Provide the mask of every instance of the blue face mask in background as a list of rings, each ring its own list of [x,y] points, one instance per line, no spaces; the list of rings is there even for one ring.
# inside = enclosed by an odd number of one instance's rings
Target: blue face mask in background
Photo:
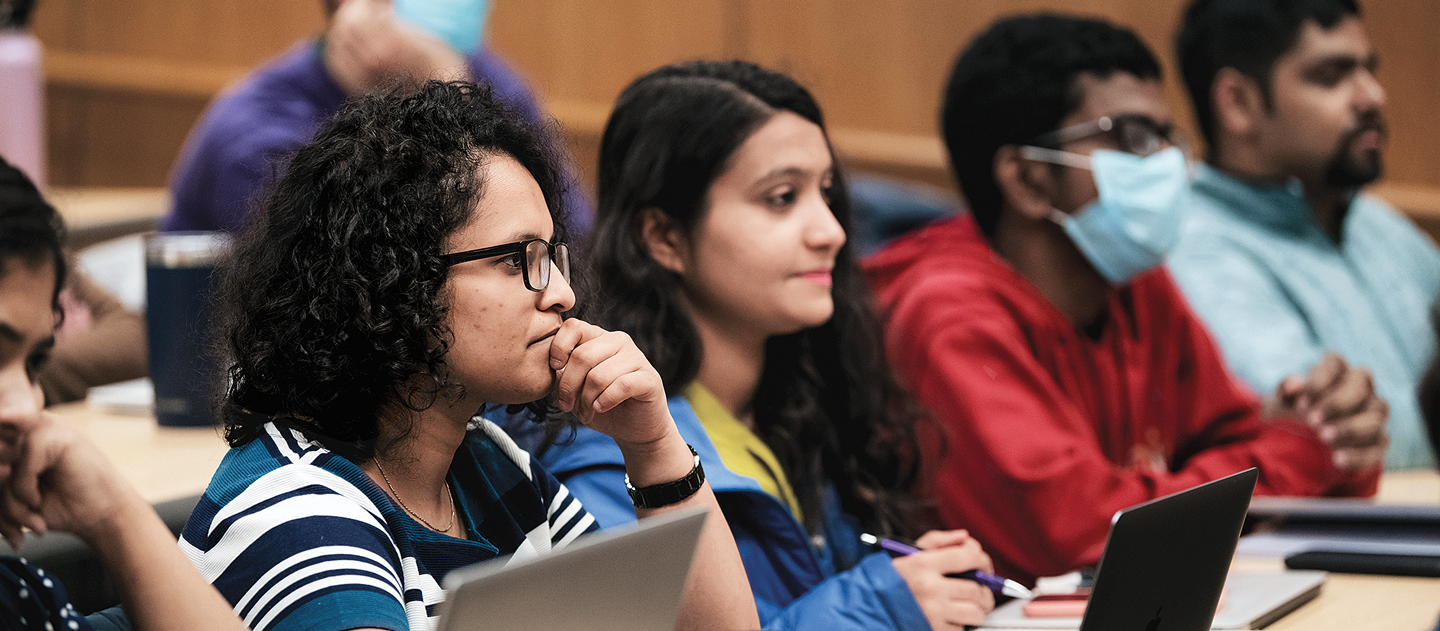
[[[393,0],[393,6],[398,17],[445,41],[461,54],[472,54],[479,49],[490,7],[489,0]]]
[[[1146,157],[1110,150],[1095,150],[1085,161],[1085,156],[1036,147],[1024,147],[1024,157],[1092,170],[1099,197],[1072,216],[1053,208],[1049,219],[1059,224],[1092,266],[1113,285],[1125,284],[1139,274],[1160,264],[1166,254],[1177,242],[1190,191],[1188,167],[1183,152],[1175,146]]]

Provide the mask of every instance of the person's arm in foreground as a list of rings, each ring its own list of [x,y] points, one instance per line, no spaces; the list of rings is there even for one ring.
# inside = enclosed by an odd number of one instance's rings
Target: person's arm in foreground
[[[661,378],[628,336],[573,319],[565,322],[551,344],[551,365],[558,377],[556,392],[560,408],[573,413],[581,422],[611,436],[621,448],[632,484],[637,488],[674,481],[688,475],[695,460],[670,415]],[[661,508],[635,510],[639,519],[688,507],[705,507],[710,512],[696,552],[676,624],[676,629],[758,629],[759,623],[745,571],[730,530],[708,481],[700,490],[685,500]]]
[[[53,416],[46,415],[26,434],[0,439],[0,532],[18,551],[24,526],[41,535],[50,530],[72,532],[94,549],[117,583],[126,615],[138,631],[186,631],[196,629],[246,629],[227,601],[206,581],[181,552],[167,527],[146,501],[126,483],[99,450]]]
[[[113,296],[86,276],[77,266],[60,297],[67,317],[57,332],[56,343],[49,360],[40,370],[38,379],[46,396],[46,404],[51,405],[82,399],[90,387],[143,377],[148,374],[145,322],[141,314],[127,309]]]
[[[936,630],[963,629],[970,625],[980,625],[995,606],[994,594],[977,582],[952,576],[975,568],[993,573],[991,562],[976,539],[963,530],[928,531],[914,543],[921,552],[891,559],[887,553],[881,552],[866,556],[854,567],[826,579],[766,621],[766,629],[788,631],[836,631],[852,629],[908,629],[929,627]]]

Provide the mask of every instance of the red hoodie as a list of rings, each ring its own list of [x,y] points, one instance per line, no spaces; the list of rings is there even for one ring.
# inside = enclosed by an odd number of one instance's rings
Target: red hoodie
[[[1373,494],[1378,485],[1379,468],[1347,476],[1332,465],[1330,452],[1311,428],[1290,419],[1261,420],[1259,399],[1228,373],[1218,349],[1162,267],[1145,273],[1111,294],[1102,327],[1094,337],[1080,330],[990,247],[968,213],[909,234],[865,261],[865,270],[885,319],[885,343],[895,370],[944,429],[948,446],[927,485],[946,528],[967,528],[985,546],[1001,574],[1027,582],[1097,563],[1112,515],[1118,510],[1254,466],[1261,469],[1257,495]]]

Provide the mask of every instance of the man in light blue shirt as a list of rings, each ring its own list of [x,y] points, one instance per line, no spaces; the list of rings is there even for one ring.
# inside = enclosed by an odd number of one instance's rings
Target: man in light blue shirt
[[[1436,461],[1422,422],[1415,390],[1437,346],[1428,313],[1440,290],[1440,254],[1431,240],[1389,206],[1357,189],[1379,177],[1386,130],[1382,114],[1385,94],[1373,75],[1375,56],[1353,0],[1196,0],[1187,12],[1177,44],[1181,69],[1210,149],[1209,164],[1197,168],[1192,205],[1178,245],[1167,260],[1172,273],[1219,343],[1234,371],[1260,393],[1271,392],[1291,375],[1321,372],[1340,360],[1370,368],[1377,392],[1388,402],[1390,445],[1384,459],[1387,470],[1433,467]],[[1339,392],[1325,395],[1326,405],[1345,406],[1350,400]],[[1383,408],[1367,417],[1384,420]]]

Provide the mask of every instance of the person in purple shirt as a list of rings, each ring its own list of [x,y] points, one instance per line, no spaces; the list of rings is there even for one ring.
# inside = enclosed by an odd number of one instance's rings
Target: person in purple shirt
[[[163,231],[200,230],[236,231],[244,225],[254,199],[272,183],[282,161],[309,139],[321,123],[340,110],[350,98],[394,83],[465,79],[488,83],[501,99],[516,107],[533,122],[543,117],[524,79],[494,52],[480,45],[488,2],[466,2],[463,15],[426,15],[427,3],[419,0],[348,0],[324,0],[329,22],[323,35],[303,41],[226,90],[207,109],[185,143],[171,177],[172,208],[160,223]],[[576,235],[588,232],[593,208],[570,176],[566,195]]]

